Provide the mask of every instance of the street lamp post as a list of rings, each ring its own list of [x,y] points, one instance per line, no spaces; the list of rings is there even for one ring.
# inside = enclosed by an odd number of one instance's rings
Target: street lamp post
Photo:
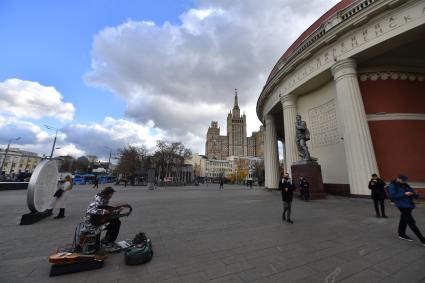
[[[54,151],[57,138],[57,136],[59,129],[51,126],[47,125],[44,124],[44,125],[47,129],[54,130],[55,132],[55,136],[51,151],[50,158],[51,160],[53,157],[53,155]]]
[[[108,174],[110,174],[111,157],[112,153],[112,149],[110,147],[106,146],[103,146],[108,149],[109,149],[109,153],[108,168]]]
[[[8,152],[10,147],[10,143],[13,141],[16,141],[22,138],[20,137],[16,137],[18,138],[10,139],[8,142],[8,143],[5,153],[4,157],[2,161],[2,163],[0,169],[0,173],[4,172],[3,171],[3,168],[5,161],[7,157]]]

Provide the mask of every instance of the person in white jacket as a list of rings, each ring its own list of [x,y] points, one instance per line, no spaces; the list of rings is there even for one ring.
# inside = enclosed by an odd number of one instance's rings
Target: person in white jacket
[[[53,219],[60,219],[65,217],[65,213],[66,201],[68,197],[68,195],[72,188],[72,181],[71,176],[67,175],[64,180],[63,184],[59,186],[58,190],[55,192],[54,197],[50,203],[49,206],[49,212],[52,213],[54,208],[59,208],[59,214]]]

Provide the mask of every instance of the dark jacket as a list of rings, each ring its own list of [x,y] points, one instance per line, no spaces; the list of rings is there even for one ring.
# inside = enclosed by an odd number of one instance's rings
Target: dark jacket
[[[282,200],[286,202],[292,202],[293,198],[293,192],[295,189],[295,187],[293,183],[290,179],[286,179],[282,178],[279,183],[279,188],[281,191],[282,196]]]
[[[419,197],[408,184],[404,184],[396,182],[392,182],[389,186],[389,192],[390,198],[395,201],[394,202],[397,208],[415,208],[415,205],[412,199],[414,198],[418,198]],[[404,192],[412,192],[415,194],[411,196],[406,196]]]
[[[370,180],[368,187],[371,191],[371,194],[372,198],[384,199],[386,198],[385,185],[386,185],[384,181],[381,179],[379,178],[375,180],[373,179]]]
[[[300,181],[300,190],[308,191],[310,185],[309,185],[308,181],[304,179],[305,180]]]

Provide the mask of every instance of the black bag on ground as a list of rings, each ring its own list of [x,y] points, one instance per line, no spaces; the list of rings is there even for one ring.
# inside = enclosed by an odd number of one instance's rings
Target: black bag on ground
[[[139,265],[148,262],[152,259],[153,255],[152,244],[150,239],[148,239],[144,233],[140,233],[135,236],[133,242],[133,246],[127,249],[124,254],[125,260],[126,265]]]

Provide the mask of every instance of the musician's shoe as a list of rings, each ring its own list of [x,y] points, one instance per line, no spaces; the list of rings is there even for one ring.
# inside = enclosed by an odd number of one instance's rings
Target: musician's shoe
[[[104,252],[108,253],[112,253],[121,251],[122,248],[114,242],[109,243],[103,244],[103,248]]]

